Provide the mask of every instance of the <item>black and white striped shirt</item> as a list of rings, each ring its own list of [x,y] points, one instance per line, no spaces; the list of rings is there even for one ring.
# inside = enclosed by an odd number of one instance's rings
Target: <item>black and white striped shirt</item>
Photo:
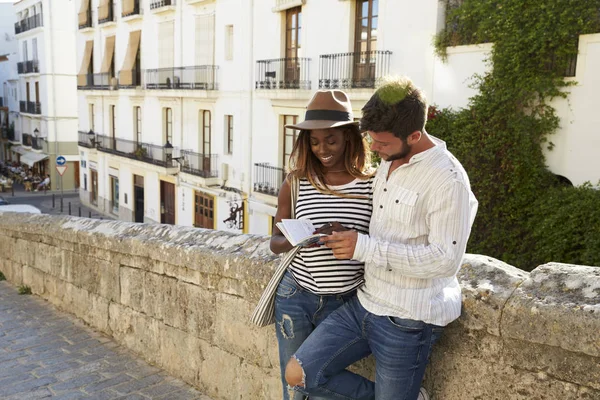
[[[330,188],[347,195],[364,196],[363,198],[350,198],[321,193],[317,190],[305,179],[300,180],[298,197],[295,211],[297,219],[309,219],[314,225],[316,229],[327,223],[337,221],[347,228],[356,230],[360,233],[368,234],[370,220],[372,212],[372,192],[373,178],[365,180],[357,179],[347,184],[338,186],[330,186]],[[298,284],[310,292],[321,295],[347,293],[357,288],[363,283],[364,263],[353,260],[339,260],[334,257],[331,249],[324,246],[309,248],[301,248],[289,267]]]

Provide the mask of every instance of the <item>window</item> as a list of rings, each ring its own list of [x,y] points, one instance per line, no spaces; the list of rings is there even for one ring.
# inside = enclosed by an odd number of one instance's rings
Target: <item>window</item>
[[[285,75],[285,79],[287,82],[300,80],[300,64],[298,59],[301,46],[301,24],[302,16],[301,7],[297,7],[286,10],[286,34]]]
[[[354,80],[357,82],[374,79],[375,73],[375,69],[378,29],[378,0],[357,0],[356,5],[355,41]]]
[[[87,191],[88,188],[87,183],[87,174],[84,173],[83,175],[84,191]]]
[[[119,208],[119,179],[113,176],[110,176],[110,183],[112,212],[116,214],[118,214]]]
[[[231,115],[225,115],[225,122],[226,144],[226,149],[225,153],[228,154],[232,154],[233,150],[233,116]]]
[[[282,163],[284,170],[288,165],[290,156],[297,138],[298,131],[291,129],[285,128],[285,125],[294,124],[297,122],[297,116],[293,115],[284,115],[282,127],[283,131],[283,163]]]
[[[98,199],[98,174],[96,170],[90,170],[91,178],[91,185],[90,202],[95,205],[97,205]]]
[[[199,228],[214,229],[214,197],[204,193],[196,191],[195,194],[195,209],[194,226]]]
[[[33,60],[37,60],[38,58],[37,37],[32,39],[32,44]]]
[[[114,105],[110,105],[109,108],[110,127],[110,131],[112,139],[116,138],[116,106]]]
[[[138,144],[142,142],[142,124],[141,107],[139,106],[135,106],[134,109],[134,127],[135,139]]]
[[[95,105],[93,104],[89,104],[89,126],[91,131],[95,132]]]
[[[234,42],[233,43],[234,35],[233,25],[226,25],[225,28],[225,60],[233,60]]]
[[[165,138],[166,142],[173,143],[172,140],[173,140],[172,135],[172,109],[170,108],[164,108],[164,130]]]
[[[28,51],[27,42],[25,39],[23,42],[23,61],[27,61],[28,59]]]
[[[199,110],[200,144],[200,152],[207,156],[211,154],[211,115],[210,111],[206,110]]]

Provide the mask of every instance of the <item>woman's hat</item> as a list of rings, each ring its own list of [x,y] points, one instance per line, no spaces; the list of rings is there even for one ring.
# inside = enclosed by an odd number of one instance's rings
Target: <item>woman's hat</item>
[[[286,125],[285,128],[304,130],[325,129],[354,124],[358,125],[359,121],[354,121],[352,109],[350,101],[346,93],[340,90],[318,90],[308,104],[304,122],[292,125]]]

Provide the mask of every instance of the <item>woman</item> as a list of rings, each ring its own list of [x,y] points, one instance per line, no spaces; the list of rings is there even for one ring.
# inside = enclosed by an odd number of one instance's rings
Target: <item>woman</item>
[[[295,211],[295,219],[310,219],[319,233],[329,234],[334,231],[353,229],[367,234],[372,210],[371,192],[372,182],[368,145],[359,132],[358,123],[353,120],[351,104],[346,94],[338,90],[317,92],[308,105],[304,123],[285,127],[301,131],[294,146],[290,159],[291,170],[279,193],[276,222],[291,218],[291,179],[298,179],[298,193]],[[288,268],[278,287],[275,303],[276,332],[278,341],[284,400],[291,399],[284,376],[285,367],[289,359],[320,322],[355,294],[356,289],[363,283],[364,265],[356,261],[335,259],[331,250],[324,246],[315,245],[300,249]],[[278,254],[291,250],[292,246],[275,226],[270,243],[271,251]],[[302,399],[301,394],[295,393],[293,399]]]

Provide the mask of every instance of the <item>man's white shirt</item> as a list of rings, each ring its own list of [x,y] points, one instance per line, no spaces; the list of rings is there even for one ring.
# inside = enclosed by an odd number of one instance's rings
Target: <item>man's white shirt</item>
[[[353,258],[365,262],[365,283],[358,292],[359,301],[370,312],[377,315],[406,318],[444,326],[460,316],[461,308],[461,291],[456,275],[465,252],[469,235],[477,210],[478,203],[471,191],[468,176],[459,161],[447,150],[444,142],[430,135],[436,146],[413,156],[409,162],[394,170],[388,179],[388,172],[392,162],[382,162],[375,177],[373,199],[373,212],[368,235],[359,234]]]

